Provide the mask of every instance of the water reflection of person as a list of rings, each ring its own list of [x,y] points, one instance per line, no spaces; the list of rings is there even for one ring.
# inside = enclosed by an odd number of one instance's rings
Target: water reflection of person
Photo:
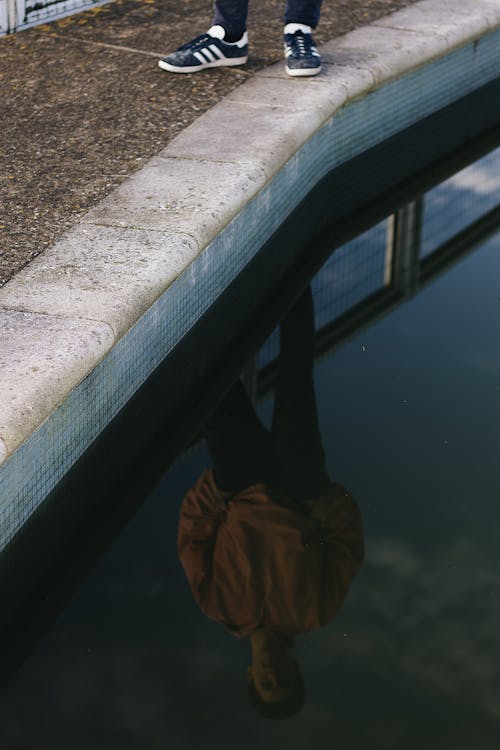
[[[224,624],[236,637],[250,636],[252,661],[249,671],[249,697],[253,706],[266,717],[283,717],[299,711],[305,694],[297,663],[291,655],[294,636],[327,624],[339,610],[350,584],[363,559],[363,539],[361,519],[357,505],[345,488],[329,479],[319,429],[312,374],[313,364],[314,318],[312,295],[308,288],[281,324],[279,368],[271,431],[266,430],[257,417],[240,380],[229,391],[207,425],[206,438],[215,468],[205,471],[183,501],[180,517],[178,543],[179,555],[197,603],[207,616]]]

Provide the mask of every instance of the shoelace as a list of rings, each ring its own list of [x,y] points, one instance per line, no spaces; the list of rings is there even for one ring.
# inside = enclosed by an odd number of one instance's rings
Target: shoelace
[[[312,36],[309,34],[304,34],[300,32],[297,32],[292,35],[287,35],[287,43],[291,49],[294,56],[303,57],[313,57],[313,49],[314,45],[312,41]]]
[[[204,46],[208,42],[215,39],[209,35],[205,33],[197,37],[178,48],[177,52],[189,49],[192,50],[196,50]]]

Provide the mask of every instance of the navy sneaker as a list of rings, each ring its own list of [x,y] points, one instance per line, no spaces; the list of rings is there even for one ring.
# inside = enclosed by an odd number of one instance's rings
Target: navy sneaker
[[[285,68],[289,76],[314,76],[321,72],[321,59],[317,49],[315,46],[310,27],[304,24],[290,23],[284,27],[284,42],[286,63]]]
[[[246,63],[248,58],[248,37],[246,31],[238,42],[232,43],[224,42],[225,30],[222,26],[214,25],[206,33],[199,36],[182,46],[170,55],[159,61],[159,67],[170,72],[183,73],[194,73],[206,68],[225,66],[234,66]]]

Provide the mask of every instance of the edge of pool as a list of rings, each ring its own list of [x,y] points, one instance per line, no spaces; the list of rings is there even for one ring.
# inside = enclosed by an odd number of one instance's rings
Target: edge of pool
[[[324,68],[317,78],[292,80],[285,75],[282,63],[266,68],[236,89],[188,128],[0,290],[0,366],[0,552],[8,545],[65,475],[157,367],[171,353],[310,190],[327,172],[500,75],[500,4],[495,0],[424,0],[321,46]]]

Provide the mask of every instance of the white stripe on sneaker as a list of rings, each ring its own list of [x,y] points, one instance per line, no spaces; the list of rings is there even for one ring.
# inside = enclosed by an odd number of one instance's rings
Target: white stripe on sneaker
[[[220,59],[224,59],[225,55],[223,53],[215,44],[211,44],[208,49],[215,55]]]
[[[205,65],[207,61],[206,59],[200,52],[196,51],[194,53],[193,51],[193,56],[201,63],[204,65]]]
[[[206,57],[209,63],[213,62],[217,59],[208,48],[204,48],[200,50],[202,54]]]

